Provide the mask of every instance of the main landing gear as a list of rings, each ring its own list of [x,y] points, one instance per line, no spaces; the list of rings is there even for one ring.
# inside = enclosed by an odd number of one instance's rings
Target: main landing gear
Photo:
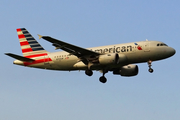
[[[108,71],[107,70],[103,70],[103,76],[100,77],[99,80],[101,83],[106,83],[107,81],[106,77],[104,76]]]
[[[107,81],[106,77],[102,76],[99,78],[99,81],[102,83],[106,83]]]
[[[149,70],[147,70],[151,73],[153,73],[154,70],[151,68],[152,64],[151,66],[152,62],[153,61],[149,60],[148,63]]]
[[[107,73],[109,71],[103,70],[103,76],[100,77],[99,80],[101,83],[106,83],[107,81],[106,77],[104,76],[106,72]],[[85,74],[89,76],[92,76],[93,75],[93,71],[88,69],[86,71],[85,69]]]
[[[86,71],[85,69],[85,74],[89,76],[92,76],[93,75],[93,71],[88,69]]]

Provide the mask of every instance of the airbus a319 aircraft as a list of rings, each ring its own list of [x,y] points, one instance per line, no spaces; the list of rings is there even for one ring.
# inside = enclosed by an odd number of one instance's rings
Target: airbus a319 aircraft
[[[175,53],[175,49],[168,47],[165,43],[157,41],[147,41],[149,40],[144,41],[121,44],[110,45],[98,47],[88,48],[84,48],[73,45],[53,38],[48,36],[44,36],[38,35],[40,40],[42,38],[47,41],[51,43],[57,49],[61,49],[64,51],[55,52],[51,53],[45,50],[34,38],[25,28],[18,28],[17,31],[18,36],[23,55],[23,56],[16,55],[11,53],[4,53],[7,55],[16,59],[13,63],[18,65],[37,68],[53,70],[71,71],[76,70],[84,70],[86,75],[91,76],[93,75],[93,70],[96,70],[102,72],[102,76],[99,78],[99,82],[106,83],[107,79],[106,79],[105,75],[108,71],[113,72],[114,75],[129,76],[134,76],[138,74],[138,66],[134,63],[140,63],[147,62],[148,64],[150,74],[154,71],[151,67],[152,61],[161,60],[173,56]]]

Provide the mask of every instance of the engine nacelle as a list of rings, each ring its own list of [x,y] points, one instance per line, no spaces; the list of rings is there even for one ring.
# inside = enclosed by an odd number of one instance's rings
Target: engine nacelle
[[[113,54],[109,54],[101,55],[99,57],[99,63],[102,65],[114,64],[118,64],[119,62],[119,55],[115,53],[111,53]]]
[[[128,77],[132,76],[136,76],[137,75],[139,70],[137,65],[125,65],[127,66],[123,66],[120,70],[113,71],[113,74],[124,76]]]

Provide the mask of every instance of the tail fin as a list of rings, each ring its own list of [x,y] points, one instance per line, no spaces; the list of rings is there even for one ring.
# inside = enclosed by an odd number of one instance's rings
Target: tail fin
[[[24,28],[20,28],[16,30],[18,31],[17,32],[21,47],[22,51],[24,57],[30,58],[40,56],[47,55],[48,52],[40,45],[28,31]]]

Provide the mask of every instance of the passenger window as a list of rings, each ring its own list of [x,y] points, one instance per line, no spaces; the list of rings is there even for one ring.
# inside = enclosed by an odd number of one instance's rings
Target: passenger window
[[[156,45],[159,46],[159,44]]]

